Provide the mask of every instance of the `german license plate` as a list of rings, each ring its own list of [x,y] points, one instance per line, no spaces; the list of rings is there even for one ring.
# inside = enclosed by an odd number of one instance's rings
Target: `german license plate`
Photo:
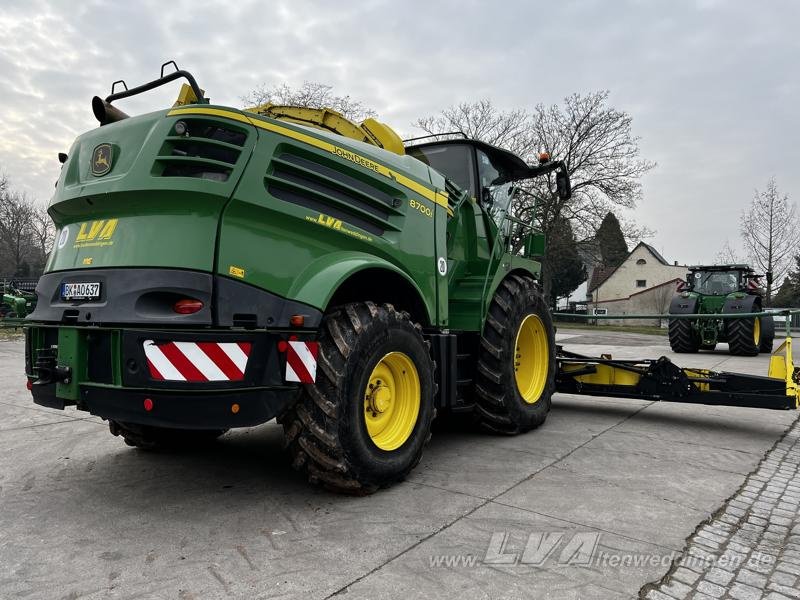
[[[97,282],[82,282],[78,283],[62,283],[61,298],[64,300],[92,300],[100,298],[101,283]]]

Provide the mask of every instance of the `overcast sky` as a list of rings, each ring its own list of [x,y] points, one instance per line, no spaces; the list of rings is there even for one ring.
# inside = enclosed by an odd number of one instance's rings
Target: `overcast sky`
[[[670,260],[692,263],[712,260],[726,239],[738,243],[739,215],[770,176],[775,176],[780,190],[800,202],[798,157],[800,90],[800,1],[650,1],[472,2],[468,1],[252,2],[161,1],[153,2],[3,0],[0,15],[0,167],[18,188],[43,201],[48,200],[59,171],[57,152],[67,150],[76,134],[96,126],[89,103],[92,95],[108,95],[111,81],[121,78],[134,85],[156,78],[160,64],[170,58],[194,74],[213,102],[241,106],[241,97],[260,84],[323,82],[377,110],[379,118],[406,134],[414,133],[411,122],[455,103],[489,97],[501,108],[530,107],[539,102],[557,103],[570,93],[609,89],[611,104],[632,114],[634,133],[641,137],[642,156],[659,164],[644,180],[644,197],[632,217],[657,232],[649,241]],[[169,106],[177,93],[178,85],[119,103],[130,114]]]

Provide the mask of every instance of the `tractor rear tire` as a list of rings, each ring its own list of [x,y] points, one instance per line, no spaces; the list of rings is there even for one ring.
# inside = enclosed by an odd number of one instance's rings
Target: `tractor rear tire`
[[[227,429],[199,430],[158,427],[110,420],[109,425],[110,432],[116,436],[121,436],[127,445],[147,450],[177,450],[200,447],[212,443],[227,431]]]
[[[542,424],[548,415],[555,386],[555,342],[551,316],[535,281],[529,276],[513,274],[501,282],[490,305],[480,342],[475,387],[476,396],[475,419],[481,427],[492,432],[510,435],[528,431]]]
[[[730,354],[740,356],[756,356],[759,352],[763,338],[761,330],[760,320],[757,316],[752,318],[732,319],[728,322],[728,330],[727,335]]]
[[[408,313],[396,311],[390,303],[379,306],[371,302],[347,304],[334,309],[325,316],[320,331],[316,383],[304,385],[296,404],[280,417],[293,467],[305,473],[310,481],[337,492],[361,495],[372,493],[404,478],[419,462],[425,445],[430,438],[431,426],[435,413],[433,398],[435,392],[434,373],[435,365],[420,325],[412,322]]]
[[[762,335],[761,343],[758,350],[762,353],[772,353],[773,349],[775,333],[775,324],[773,316],[769,316],[761,319],[761,337]]]
[[[700,347],[701,343],[696,331],[689,320],[685,319],[670,319],[668,331],[670,346],[672,351],[678,353],[696,353]]]

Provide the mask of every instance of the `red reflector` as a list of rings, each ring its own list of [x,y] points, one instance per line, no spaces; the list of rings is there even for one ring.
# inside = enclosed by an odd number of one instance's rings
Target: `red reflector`
[[[288,348],[288,344],[286,341],[282,340],[280,341],[279,341],[277,345],[278,351],[282,353],[286,352],[287,348]]]
[[[175,302],[173,306],[174,313],[183,314],[192,314],[199,311],[204,307],[203,302],[193,299],[182,299]]]
[[[290,317],[289,321],[291,326],[296,327],[303,327],[304,323],[304,315],[294,315]]]
[[[145,398],[143,402],[143,406],[146,412],[147,410],[148,412],[152,410],[154,406],[153,400],[149,398]]]
[[[32,391],[32,384],[31,380],[27,380],[26,383],[26,388],[30,391]]]

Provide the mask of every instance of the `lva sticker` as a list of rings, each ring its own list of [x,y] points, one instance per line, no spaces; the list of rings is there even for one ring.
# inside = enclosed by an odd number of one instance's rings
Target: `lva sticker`
[[[69,238],[69,226],[64,226],[61,231],[59,237],[57,245],[58,249],[63,248],[66,244]]]

